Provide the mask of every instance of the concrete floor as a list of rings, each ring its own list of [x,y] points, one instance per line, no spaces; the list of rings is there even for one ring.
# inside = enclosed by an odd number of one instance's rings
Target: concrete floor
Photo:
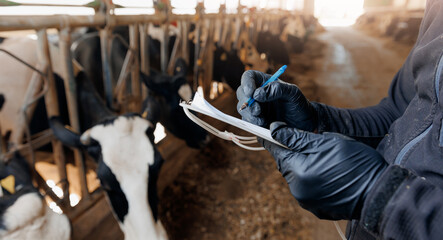
[[[326,45],[324,59],[319,67],[320,71],[315,80],[318,88],[318,95],[320,102],[339,107],[353,108],[374,105],[378,103],[387,93],[391,80],[402,65],[408,53],[410,46],[390,48],[389,40],[373,37],[351,27],[337,28],[328,28],[325,33],[319,35],[319,39],[323,41]]]

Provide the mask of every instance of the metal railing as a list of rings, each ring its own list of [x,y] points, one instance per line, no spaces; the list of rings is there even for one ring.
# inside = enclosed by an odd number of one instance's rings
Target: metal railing
[[[278,24],[279,19],[290,14],[286,11],[272,12],[239,11],[234,14],[228,14],[223,11],[217,14],[205,14],[202,5],[198,5],[195,15],[176,15],[171,13],[170,6],[164,10],[158,10],[152,15],[115,15],[111,13],[112,6],[107,6],[105,12],[99,12],[91,16],[70,16],[66,15],[48,16],[28,16],[24,17],[10,16],[0,16],[0,31],[35,30],[38,41],[38,67],[44,74],[44,82],[39,74],[35,75],[27,93],[26,99],[31,99],[38,94],[35,89],[41,89],[46,83],[47,90],[44,97],[48,118],[59,115],[59,101],[57,95],[48,39],[47,29],[53,28],[58,29],[60,54],[63,60],[61,74],[64,83],[70,123],[73,131],[80,132],[79,114],[77,109],[77,91],[75,77],[75,71],[70,50],[71,42],[71,32],[74,28],[83,27],[98,27],[100,37],[105,94],[107,105],[112,106],[115,88],[112,84],[110,73],[109,45],[112,27],[121,26],[129,26],[129,40],[128,61],[133,64],[124,64],[120,77],[131,75],[131,86],[130,90],[133,100],[126,109],[137,112],[141,111],[141,103],[146,94],[146,89],[140,84],[139,71],[149,74],[149,56],[146,38],[149,34],[147,30],[147,25],[153,23],[165,26],[164,40],[161,49],[162,72],[167,72],[169,57],[167,41],[169,24],[175,20],[181,28],[182,40],[181,52],[186,58],[187,41],[190,23],[195,23],[196,29],[196,39],[200,39],[203,31],[208,31],[205,41],[196,41],[196,49],[194,67],[194,86],[202,86],[206,96],[211,86],[213,59],[215,26],[223,27],[219,32],[219,41],[228,41],[227,33],[239,35],[242,29],[240,26],[236,31],[228,31],[232,21],[237,21],[243,27],[246,20],[253,33],[260,31],[264,22]],[[13,144],[7,155],[19,150],[23,155],[28,155],[38,148],[48,143],[52,143],[53,155],[58,171],[59,179],[66,180],[67,176],[65,152],[61,142],[55,139],[49,129],[37,136],[33,136],[31,141],[25,141],[23,137],[29,120],[32,116],[32,106],[30,110],[25,112],[20,120],[21,128],[16,130],[19,134],[12,138]],[[79,215],[97,200],[99,191],[90,193],[86,179],[85,159],[79,149],[73,149],[74,156],[81,188],[81,202],[73,208],[69,203],[69,181],[62,183],[63,197],[59,198],[54,193],[47,193],[71,219]],[[44,180],[40,176],[37,181],[41,188],[46,188]],[[256,35],[252,34],[252,42]]]

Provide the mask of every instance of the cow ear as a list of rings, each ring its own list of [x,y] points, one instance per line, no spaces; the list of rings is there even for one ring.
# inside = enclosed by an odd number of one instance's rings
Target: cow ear
[[[156,76],[157,78],[157,73],[154,72],[156,71],[152,71],[151,70],[150,75],[146,75],[142,73],[140,74],[140,78],[147,88],[151,90],[156,92],[157,89],[160,88],[156,82],[155,81]]]
[[[169,90],[165,89],[164,84],[160,84],[165,80],[169,80],[170,77],[168,76],[161,75],[157,73],[153,73],[153,71],[151,71],[151,75],[150,76],[144,75],[146,74],[141,74],[141,79],[148,89],[156,93],[164,96],[168,96],[168,91]]]
[[[56,138],[59,140],[65,145],[70,146],[68,147],[78,148],[82,147],[82,145],[80,141],[80,135],[66,128],[63,124],[60,118],[61,117],[55,116],[57,117],[51,117],[49,120],[49,125],[53,132]]]

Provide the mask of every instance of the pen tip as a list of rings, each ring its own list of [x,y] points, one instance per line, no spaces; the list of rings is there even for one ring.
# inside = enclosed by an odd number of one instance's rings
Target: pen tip
[[[240,107],[239,112],[241,111],[247,107],[247,103],[245,103]]]

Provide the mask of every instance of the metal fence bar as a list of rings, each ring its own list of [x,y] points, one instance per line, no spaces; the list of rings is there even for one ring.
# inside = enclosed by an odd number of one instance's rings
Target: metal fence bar
[[[39,73],[35,72],[32,75],[32,76],[25,95],[25,98],[23,106],[26,106],[39,92],[42,87],[43,82],[42,77]],[[26,120],[25,116],[21,113],[15,125],[14,130],[11,135],[10,141],[14,146],[18,146],[22,143],[26,125],[29,124]],[[26,108],[26,113],[28,121],[30,121],[34,112],[37,102],[35,102]],[[41,69],[41,67],[37,67],[37,69]]]
[[[93,27],[97,27],[104,26],[106,22],[105,16],[98,14],[93,16],[69,16],[65,15],[53,16],[25,16],[27,17],[19,16],[0,16],[0,31],[23,30],[36,29],[53,28],[76,27],[89,26]]]
[[[63,60],[62,69],[62,77],[64,81],[68,111],[69,114],[70,124],[74,131],[79,132],[81,131],[80,126],[78,110],[77,97],[77,92],[76,79],[75,79],[71,53],[70,49],[71,43],[70,28],[66,28],[59,31],[59,41],[60,53]],[[89,198],[89,193],[87,185],[86,176],[85,166],[83,157],[79,149],[73,149],[75,162],[78,169],[78,173],[79,177],[82,196],[82,200]],[[69,195],[64,195],[68,198],[69,198]],[[66,193],[69,194],[69,193],[66,189]]]
[[[131,90],[133,97],[136,101],[131,101],[131,105],[132,105],[130,109],[135,112],[141,112],[141,95],[140,72],[139,49],[139,28],[137,24],[129,26],[130,49],[130,51],[134,51],[133,58],[133,65],[131,69]]]
[[[214,41],[215,28],[214,30],[215,23],[215,19],[208,19],[207,25],[208,29],[208,35],[206,40],[204,57],[206,60],[205,59],[204,71],[204,75],[202,79],[202,85],[204,93],[204,97],[208,99],[210,99],[210,94],[212,85],[213,67],[214,47],[215,47],[213,43]]]
[[[194,70],[194,75],[193,84],[194,82],[193,89],[195,91],[197,91],[199,78],[199,73],[201,61],[200,58],[200,50],[201,42],[200,44],[201,32],[201,23],[199,20],[196,24],[195,35],[196,43],[195,41],[194,58],[194,67],[193,72]]]
[[[153,22],[154,23],[164,23],[166,20],[171,21],[195,21],[195,15],[179,15],[171,14],[167,16],[165,13],[160,12],[152,15],[111,15],[107,16],[100,14],[85,16],[58,15],[52,16],[28,16],[24,17],[20,16],[0,16],[0,31],[26,30],[54,28],[60,29],[64,28],[87,27],[94,27],[117,26],[147,23]],[[235,18],[248,15],[248,13],[237,13],[235,14],[228,14],[222,16],[226,19]],[[212,13],[210,14],[203,14],[205,19],[211,19],[222,18],[218,13]],[[263,16],[276,15],[277,18],[280,15],[273,13],[251,13],[249,14]]]
[[[110,68],[109,45],[109,34],[110,30],[108,28],[104,28],[99,30],[100,39],[101,51],[101,55],[103,74],[103,83],[105,96],[105,100],[107,105],[110,109],[113,109],[113,86],[112,73]]]
[[[148,39],[149,39],[147,31],[148,27],[147,24],[141,24],[140,27],[140,48],[141,66],[141,70],[144,74],[149,75],[150,69],[149,50],[149,43]]]
[[[189,31],[189,22],[185,20],[180,21],[181,25],[180,31],[181,29],[181,35],[182,40],[181,53],[182,57],[186,62],[189,65],[189,43],[188,35]]]
[[[48,40],[47,35],[46,29],[41,29],[37,31],[38,41],[38,57],[39,61],[42,65],[47,78],[48,90],[45,96],[45,100],[46,110],[49,118],[55,116],[59,116],[59,108],[54,76],[52,70],[52,65],[50,57]],[[66,162],[62,144],[61,142],[56,140],[52,140],[53,154],[57,166],[59,177],[62,180],[67,179]],[[66,197],[59,203],[60,208],[65,212],[68,212],[70,209],[69,201],[65,201],[70,198]],[[68,194],[68,182],[63,180],[62,185],[62,189]],[[58,199],[53,199],[54,201],[58,201]],[[68,196],[70,195],[63,195]]]
[[[140,25],[140,44],[141,72],[145,74],[145,75],[149,75],[150,73],[150,69],[149,48],[149,41],[148,28],[148,24],[144,23]],[[147,88],[143,83],[141,87],[142,91],[142,101],[144,98],[145,100],[148,95],[148,90]]]
[[[162,26],[163,34],[163,38],[161,44],[161,69],[164,74],[167,72],[167,68],[169,60],[169,54],[168,50],[169,44],[169,23],[167,23]]]

